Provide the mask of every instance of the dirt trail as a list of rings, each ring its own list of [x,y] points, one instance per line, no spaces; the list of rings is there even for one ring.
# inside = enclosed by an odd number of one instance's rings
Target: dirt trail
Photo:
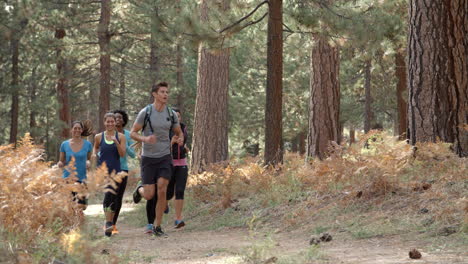
[[[244,259],[254,247],[260,250],[268,248],[260,245],[269,238],[259,232],[254,236],[245,229],[224,229],[215,231],[181,230],[166,229],[169,237],[165,238],[153,237],[143,233],[144,229],[128,226],[123,221],[119,226],[120,234],[112,237],[113,243],[105,249],[111,254],[121,254],[128,255],[130,263],[206,264],[244,263]],[[275,257],[288,263],[298,263],[389,264],[405,264],[422,263],[433,264],[437,263],[444,264],[453,263],[468,264],[468,253],[462,252],[452,252],[448,250],[436,252],[427,252],[416,242],[401,241],[398,237],[391,237],[356,240],[347,239],[345,235],[339,234],[333,234],[334,239],[330,242],[321,244],[316,251],[320,253],[321,257],[310,261],[301,261],[299,256],[304,255],[310,248],[308,241],[310,236],[300,230],[288,233],[284,232],[271,235],[269,240],[268,254],[263,258]],[[418,248],[423,255],[422,259],[413,260],[408,257],[408,251],[413,248]],[[101,207],[92,205],[86,210],[88,215],[100,213]],[[127,204],[123,210],[132,210]],[[424,245],[426,249],[431,245]]]

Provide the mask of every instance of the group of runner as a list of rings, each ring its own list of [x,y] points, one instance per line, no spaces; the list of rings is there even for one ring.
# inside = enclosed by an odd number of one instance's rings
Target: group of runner
[[[136,204],[144,197],[147,201],[146,207],[148,223],[145,232],[158,236],[167,236],[161,227],[163,214],[169,212],[168,201],[174,197],[175,217],[174,228],[182,228],[185,224],[182,215],[184,195],[188,174],[188,168],[186,158],[187,149],[186,142],[188,134],[185,126],[181,121],[181,114],[179,110],[167,106],[169,96],[167,83],[163,82],[153,85],[151,92],[153,103],[148,105],[140,111],[130,131],[124,129],[128,121],[128,114],[122,110],[115,110],[105,114],[104,119],[105,131],[95,135],[94,146],[84,138],[92,134],[92,129],[89,122],[73,121],[71,128],[71,138],[61,143],[58,167],[64,168],[63,177],[68,178],[72,169],[79,184],[86,184],[86,172],[91,163],[91,159],[96,159],[98,166],[106,164],[109,175],[116,174],[123,171],[128,173],[128,157],[133,158],[137,155],[132,147],[134,141],[142,142],[141,163],[141,179],[133,194],[133,199]],[[104,233],[107,237],[119,232],[116,225],[127,183],[128,176],[124,176],[120,182],[115,181],[107,187],[113,190],[105,192],[103,204],[105,217]],[[84,210],[87,204],[86,197],[79,197],[77,193],[72,193],[80,208]],[[73,157],[74,161],[74,168],[68,166]]]

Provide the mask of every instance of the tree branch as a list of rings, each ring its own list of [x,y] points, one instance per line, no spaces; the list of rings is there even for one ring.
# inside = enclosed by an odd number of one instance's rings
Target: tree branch
[[[258,5],[248,14],[232,24],[219,31],[219,33],[223,33],[223,32],[228,30],[234,27],[254,14],[259,8],[265,4],[269,4],[269,1],[267,0],[265,0]],[[263,17],[262,18],[263,20]]]
[[[262,17],[257,20],[251,22],[246,24],[242,27],[241,27],[240,31],[241,30],[247,27],[255,24],[258,23],[264,19],[268,14],[268,12],[266,12]]]

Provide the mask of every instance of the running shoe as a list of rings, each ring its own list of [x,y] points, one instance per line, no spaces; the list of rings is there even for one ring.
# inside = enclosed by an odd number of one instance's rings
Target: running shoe
[[[106,222],[105,224],[105,228],[104,230],[105,236],[110,237],[112,234],[113,227],[112,222]]]
[[[164,232],[163,231],[160,226],[155,226],[157,227],[153,227],[153,234],[154,236],[163,237],[167,237],[167,234]]]
[[[174,228],[177,229],[181,228],[181,227],[185,226],[185,224],[183,220],[175,220]]]
[[[141,181],[139,181],[136,188],[135,189],[133,193],[133,200],[135,204],[136,202],[136,204],[140,202],[142,198],[142,197],[138,190],[141,186],[142,188]]]
[[[147,224],[145,231],[145,234],[153,234],[153,224]]]
[[[113,224],[112,235],[119,234],[119,232],[115,224],[114,226]]]

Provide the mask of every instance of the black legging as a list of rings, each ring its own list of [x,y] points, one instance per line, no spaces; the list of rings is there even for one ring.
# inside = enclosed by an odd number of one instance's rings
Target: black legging
[[[176,166],[175,165],[173,174],[167,188],[167,200],[169,200],[173,198],[175,191],[175,199],[178,200],[183,200],[184,198],[184,194],[186,186],[188,174],[188,167],[186,166]]]
[[[171,179],[168,185],[166,199],[170,201],[173,197],[175,191],[176,200],[184,200],[184,193],[186,185],[188,173],[188,166],[175,166],[173,172]],[[156,186],[155,194],[152,199],[147,201],[146,205],[147,219],[149,224],[153,224],[156,217],[155,212],[157,201],[157,188]]]
[[[115,208],[115,214],[113,220],[114,226],[117,222],[117,221],[122,205],[123,198],[127,183],[128,176],[125,176],[122,180],[122,181],[118,186],[118,188],[116,194],[115,203],[116,201]],[[128,174],[128,171],[124,171],[127,172]]]
[[[107,191],[105,194],[103,204],[104,210],[110,210],[115,213],[113,221],[113,224],[115,224],[117,220],[122,204],[122,200],[123,196],[127,183],[127,177],[124,177],[121,183],[114,182],[117,186],[117,190],[110,186],[106,187],[113,192]]]

